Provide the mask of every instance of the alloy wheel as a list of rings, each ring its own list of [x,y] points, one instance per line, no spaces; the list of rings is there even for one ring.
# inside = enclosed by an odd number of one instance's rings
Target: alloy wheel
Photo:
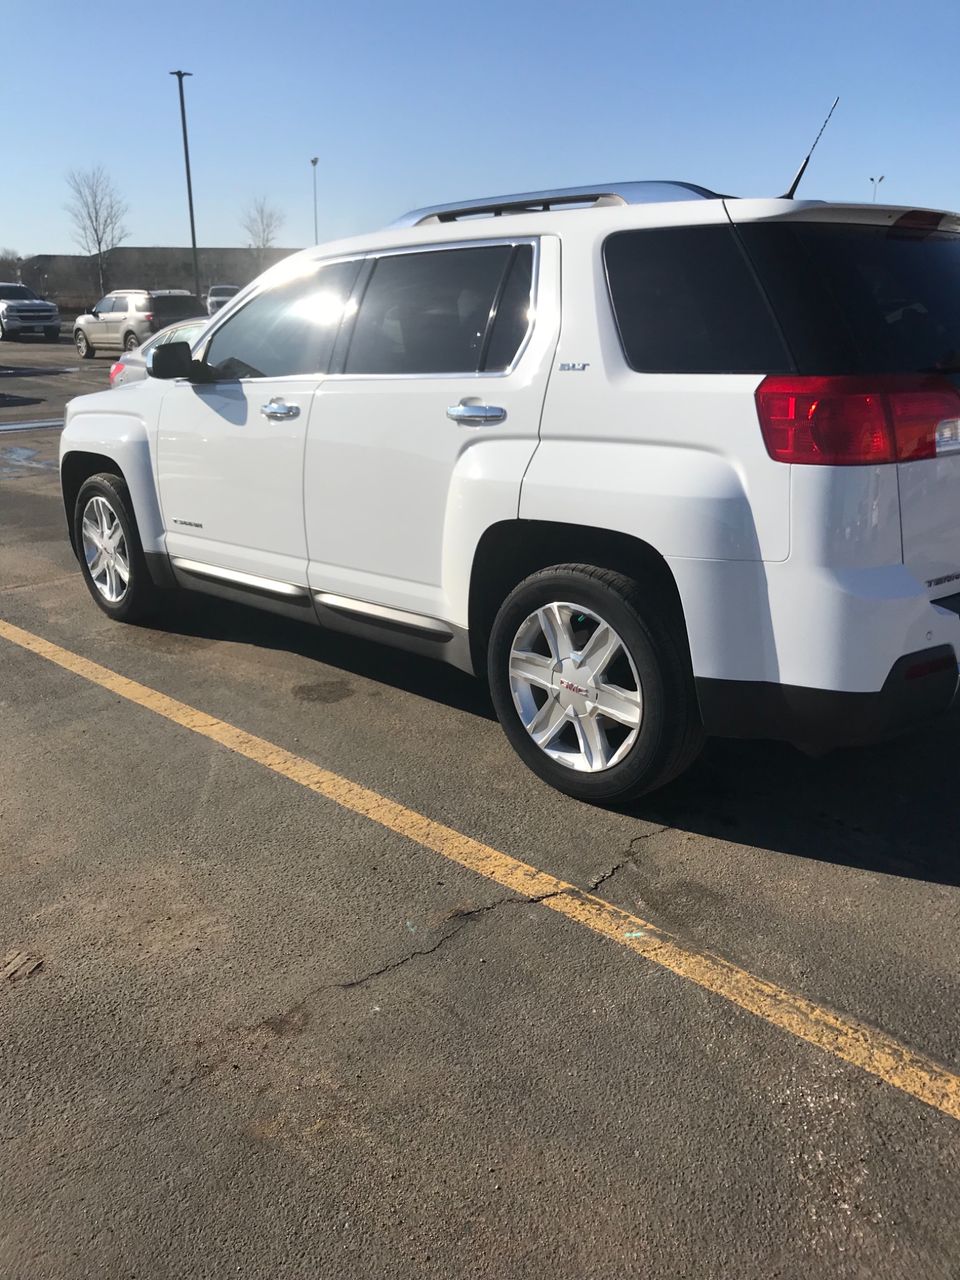
[[[635,663],[619,634],[595,612],[571,602],[551,602],[527,616],[517,631],[511,647],[509,678],[514,705],[527,732],[542,752],[558,763],[581,772],[597,773],[612,767],[625,758],[638,737],[643,715],[643,692]]]
[[[106,498],[98,494],[90,498],[84,509],[81,524],[81,531],[84,556],[90,578],[100,595],[110,604],[119,604],[128,589],[131,575],[129,557],[124,531],[117,513]]]

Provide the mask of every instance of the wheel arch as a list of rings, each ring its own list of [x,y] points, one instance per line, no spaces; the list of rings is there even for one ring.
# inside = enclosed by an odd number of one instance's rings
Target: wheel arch
[[[78,494],[85,481],[94,475],[104,472],[120,476],[130,489],[122,469],[114,459],[103,454],[82,450],[73,450],[64,455],[60,464],[61,492],[71,545],[76,555],[77,551],[74,526],[74,513]]]
[[[505,597],[527,576],[550,565],[565,563],[588,563],[597,567],[614,570],[653,585],[687,643],[686,627],[680,594],[673,574],[666,560],[653,546],[632,535],[570,523],[516,519],[494,523],[484,532],[476,547],[470,577],[469,604],[469,629],[472,663],[477,674],[485,672],[487,645],[494,618]]]

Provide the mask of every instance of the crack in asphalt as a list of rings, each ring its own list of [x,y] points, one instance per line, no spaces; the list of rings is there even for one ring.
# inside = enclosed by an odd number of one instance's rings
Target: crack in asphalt
[[[412,949],[405,954],[359,977],[331,985],[337,989],[348,990],[362,986],[378,978],[401,968],[416,959],[433,954],[459,933],[474,918],[505,906],[518,905],[535,905],[556,897],[580,893],[592,893],[609,881],[625,867],[633,863],[634,845],[672,829],[668,824],[630,839],[627,854],[583,887],[575,885],[537,895],[504,897],[475,908],[455,908],[444,920],[457,922],[428,947]]]

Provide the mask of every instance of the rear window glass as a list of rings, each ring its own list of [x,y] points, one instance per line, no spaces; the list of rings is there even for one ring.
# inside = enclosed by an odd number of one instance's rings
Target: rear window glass
[[[603,253],[612,303],[624,353],[630,367],[639,372],[718,373],[789,372],[791,365],[776,324],[732,227],[712,225],[617,232],[605,241]]]
[[[743,243],[754,262],[781,323],[801,374],[896,373],[960,366],[960,235],[905,228],[792,222],[775,224],[751,223],[739,227]]]
[[[151,300],[153,314],[156,320],[170,322],[203,314],[205,309],[198,299],[192,295],[154,295]]]

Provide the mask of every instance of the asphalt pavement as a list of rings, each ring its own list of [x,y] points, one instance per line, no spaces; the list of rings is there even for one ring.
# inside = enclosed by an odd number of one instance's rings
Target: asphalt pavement
[[[118,357],[118,353],[104,353],[85,361],[80,359],[73,343],[70,325],[64,324],[59,342],[48,342],[42,338],[30,336],[0,341],[0,433],[16,425],[38,422],[62,422],[65,404],[72,397],[109,387],[109,367]]]
[[[219,602],[178,598],[156,628],[111,624],[90,600],[71,556],[57,484],[55,429],[0,435],[0,621],[34,643],[0,641],[0,970],[0,1092],[0,1275],[11,1280],[73,1277],[503,1277],[784,1280],[817,1277],[946,1280],[960,1276],[960,1081],[960,876],[954,782],[960,727],[956,716],[906,741],[812,760],[778,745],[712,742],[688,776],[625,813],[585,807],[546,788],[512,756],[481,686],[450,669]],[[689,974],[478,873],[431,846],[425,819],[630,913],[690,960]],[[696,960],[768,984],[771,1011],[758,1015],[697,976]],[[267,744],[244,754],[197,730],[181,703]],[[818,1023],[855,1028],[849,1054],[804,1033]],[[326,770],[327,794],[276,761],[290,758]],[[933,1064],[943,1069],[943,1093],[924,1100],[912,1085]],[[903,1075],[873,1052],[886,1035],[903,1048]],[[138,683],[113,689],[96,680],[102,667]],[[809,1002],[808,1024],[790,1014],[792,997]],[[351,783],[374,801],[353,803]]]

